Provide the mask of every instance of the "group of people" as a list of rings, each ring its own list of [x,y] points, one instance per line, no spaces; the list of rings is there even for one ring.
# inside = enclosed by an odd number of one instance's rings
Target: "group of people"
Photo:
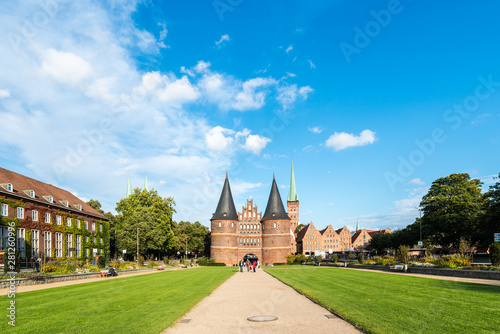
[[[256,268],[260,268],[260,264],[259,261],[250,261],[248,258],[246,261],[242,260],[239,262],[240,272],[243,272],[243,268],[245,265],[247,269],[247,273],[253,270],[254,273],[256,270]]]

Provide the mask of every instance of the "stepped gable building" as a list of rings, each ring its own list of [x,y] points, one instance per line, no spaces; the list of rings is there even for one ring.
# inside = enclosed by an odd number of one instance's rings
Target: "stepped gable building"
[[[264,214],[257,212],[257,206],[253,206],[253,200],[248,200],[241,213],[237,214],[231,191],[227,174],[217,208],[211,219],[211,258],[217,262],[221,262],[227,265],[235,265],[246,256],[257,259],[261,264],[286,263],[286,256],[293,252],[293,234],[291,230],[291,219],[285,211],[274,176],[268,201]]]
[[[8,238],[8,225],[14,223],[16,227],[16,246],[21,255],[21,264],[31,257],[44,257],[48,259],[66,258],[82,260],[93,257],[93,250],[97,250],[97,254],[105,254],[109,252],[109,219],[69,192],[62,189],[2,168],[0,168],[0,203],[1,207],[0,226],[0,253],[6,251]]]

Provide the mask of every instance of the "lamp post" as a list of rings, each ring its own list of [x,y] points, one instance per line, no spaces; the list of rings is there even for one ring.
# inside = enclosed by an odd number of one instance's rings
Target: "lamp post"
[[[185,260],[187,260],[187,246],[188,236],[186,236],[185,243]]]
[[[419,222],[420,224],[420,241],[422,241],[422,230],[421,219],[422,217],[421,212],[422,208],[420,207],[414,207],[419,210],[420,218]]]
[[[140,229],[138,227],[137,229],[137,263],[139,263],[139,233]]]

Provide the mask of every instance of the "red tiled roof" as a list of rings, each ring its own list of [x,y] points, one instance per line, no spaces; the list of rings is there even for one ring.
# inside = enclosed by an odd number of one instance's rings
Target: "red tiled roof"
[[[0,186],[0,192],[9,195],[9,194],[24,198],[28,200],[35,200],[47,204],[65,209],[92,215],[104,220],[108,220],[108,218],[91,207],[83,201],[67,191],[49,184],[27,177],[0,167],[0,184],[10,183],[13,187],[13,191],[11,192]],[[33,190],[35,193],[35,197],[30,197],[24,190]],[[51,203],[43,196],[53,196],[53,203]],[[68,201],[68,207],[67,207],[59,201]],[[80,210],[74,206],[76,204],[81,205],[82,210]]]
[[[297,242],[301,240],[302,240],[308,229],[310,225],[309,223],[308,225],[304,226],[297,234],[296,242],[297,240]]]
[[[354,243],[357,237],[361,234],[362,230],[359,230],[357,231],[352,235],[352,239],[351,239],[353,243]]]

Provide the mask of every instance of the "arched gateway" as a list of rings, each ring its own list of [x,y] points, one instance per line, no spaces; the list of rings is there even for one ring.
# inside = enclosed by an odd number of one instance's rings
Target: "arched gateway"
[[[247,254],[243,257],[243,261],[246,262],[248,260],[252,263],[258,261],[258,257],[256,255],[252,254]]]

